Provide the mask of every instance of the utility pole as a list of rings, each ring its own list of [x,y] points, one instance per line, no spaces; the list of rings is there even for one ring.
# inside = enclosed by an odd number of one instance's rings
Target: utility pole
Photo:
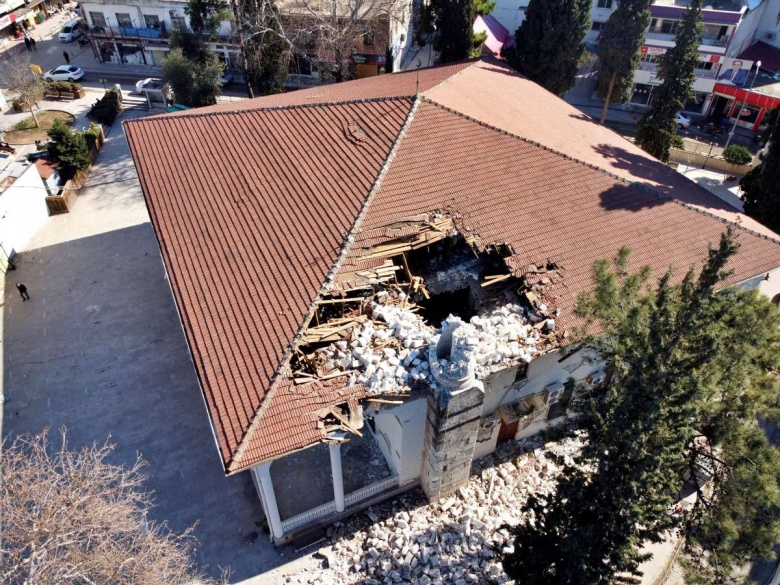
[[[724,147],[724,151],[728,147],[730,143],[733,138],[738,121],[741,116],[742,110],[748,100],[748,98],[752,89],[761,66],[761,62],[760,60],[756,62],[756,72],[750,84],[749,88],[746,93],[745,98],[742,103],[737,110],[733,125],[727,139],[726,143]]]

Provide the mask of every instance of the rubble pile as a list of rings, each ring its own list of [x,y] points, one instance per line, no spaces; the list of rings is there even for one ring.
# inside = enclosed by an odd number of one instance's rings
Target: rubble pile
[[[437,386],[431,375],[428,347],[437,343],[444,329],[457,330],[457,335],[469,348],[468,357],[478,377],[487,375],[490,370],[517,360],[531,361],[544,334],[555,330],[555,320],[527,310],[516,304],[506,304],[484,315],[472,317],[469,322],[463,322],[460,318],[450,315],[438,330],[430,326],[416,313],[407,307],[405,293],[401,292],[392,297],[383,290],[365,307],[370,319],[355,326],[348,337],[315,351],[315,362],[323,365],[322,371],[326,374],[336,371],[352,371],[348,385],[363,384],[373,394],[406,392],[414,381],[426,381],[433,389]],[[462,358],[464,353],[439,359],[438,369],[444,369],[451,365],[448,360]]]
[[[528,452],[499,463],[489,457],[474,463],[479,467],[466,485],[451,496],[427,505],[420,495],[406,495],[368,509],[364,514],[334,525],[330,544],[320,549],[319,556],[326,558],[326,568],[315,576],[299,575],[289,578],[289,582],[298,583],[378,585],[396,583],[410,583],[422,585],[466,585],[472,583],[504,584],[512,582],[501,567],[496,550],[512,552],[505,544],[506,534],[497,530],[503,524],[515,525],[527,519],[519,510],[530,494],[550,493],[560,468],[554,461],[562,457],[569,465],[582,447],[581,439],[573,438],[549,445],[543,450],[532,440],[520,442]],[[508,444],[516,454],[518,443]]]

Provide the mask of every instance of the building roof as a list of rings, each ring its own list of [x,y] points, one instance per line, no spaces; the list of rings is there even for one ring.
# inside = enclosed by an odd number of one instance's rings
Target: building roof
[[[556,97],[495,61],[472,62],[385,76],[209,108],[127,122],[125,128],[227,472],[234,472],[319,441],[316,411],[365,395],[362,387],[345,388],[345,377],[294,386],[288,365],[292,346],[311,316],[314,303],[339,277],[361,265],[362,252],[390,239],[390,225],[431,213],[447,213],[478,248],[507,243],[515,253],[506,262],[520,276],[531,263],[553,261],[565,271],[565,285],[555,292],[563,324],[571,317],[576,293],[589,288],[592,261],[613,256],[622,244],[631,247],[633,266],[648,265],[660,273],[673,264],[683,271],[704,258],[709,244],[716,243],[727,221],[739,221],[741,249],[731,265],[734,283],[780,266],[780,245],[772,233]]]
[[[762,70],[772,73],[780,72],[780,49],[762,41],[757,41],[742,52],[738,58],[755,62],[760,61]]]
[[[491,15],[478,15],[475,20],[473,27],[473,32],[477,34],[481,33],[485,33],[487,37],[484,43],[487,48],[497,57],[499,57],[504,46],[510,47],[514,45],[514,38],[509,32],[496,18]]]

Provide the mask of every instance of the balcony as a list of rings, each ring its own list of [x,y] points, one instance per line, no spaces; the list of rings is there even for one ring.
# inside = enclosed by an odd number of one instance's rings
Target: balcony
[[[670,42],[675,42],[676,38],[676,34],[670,33],[665,33],[654,31],[648,31],[645,37],[649,40],[663,41]],[[725,47],[728,42],[728,36],[725,36],[719,39],[710,37],[711,38],[704,37],[700,38],[699,42],[700,46],[704,46]]]
[[[162,39],[167,39],[170,35],[169,31],[158,28],[123,27],[95,26],[90,29],[90,33],[95,36],[101,36],[127,38]]]

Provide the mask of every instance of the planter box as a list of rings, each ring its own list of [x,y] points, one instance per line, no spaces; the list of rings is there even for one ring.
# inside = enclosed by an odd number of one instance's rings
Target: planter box
[[[49,90],[44,93],[44,97],[48,98],[71,99],[77,99],[85,97],[86,93],[84,89],[80,88],[77,92],[67,91]]]
[[[52,196],[45,197],[46,204],[50,215],[55,215],[67,213],[70,211],[75,204],[78,197],[77,187],[73,185],[73,181],[67,181],[63,188],[62,195]]]

